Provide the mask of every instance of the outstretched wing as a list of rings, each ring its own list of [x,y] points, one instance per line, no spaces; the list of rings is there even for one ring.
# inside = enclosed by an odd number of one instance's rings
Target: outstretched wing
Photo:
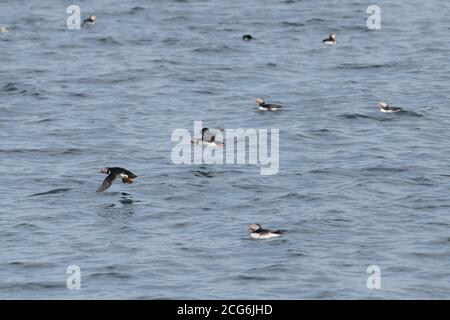
[[[97,190],[97,192],[102,192],[106,190],[111,186],[113,181],[115,177],[115,176],[111,174],[107,176]]]

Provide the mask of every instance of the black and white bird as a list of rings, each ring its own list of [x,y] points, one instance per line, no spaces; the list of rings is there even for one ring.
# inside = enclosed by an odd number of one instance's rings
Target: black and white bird
[[[323,40],[323,43],[330,45],[332,45],[336,43],[336,33],[331,33],[328,38]]]
[[[258,105],[260,110],[265,111],[276,111],[282,109],[282,106],[277,104],[266,104],[264,99],[262,98],[258,98],[257,97],[256,102]]]
[[[224,143],[219,141],[216,141],[216,137],[219,133],[223,132],[223,129],[216,129],[202,128],[201,133],[202,137],[200,141],[200,139],[192,139],[191,142],[195,144],[201,143],[205,145],[212,146],[218,146],[223,147]]]
[[[378,104],[378,108],[379,106],[381,112],[390,113],[394,113],[402,111],[402,108],[398,107],[393,107],[389,106],[386,102],[379,102]]]
[[[279,237],[283,234],[281,230],[274,230],[262,229],[262,225],[255,223],[253,224],[248,225],[248,228],[250,233],[250,237],[254,239],[267,239],[272,238]]]
[[[242,36],[242,39],[245,41],[249,41],[253,39],[252,35],[248,34],[246,34]]]
[[[108,167],[101,169],[100,172],[108,175],[104,180],[97,190],[97,192],[102,192],[108,189],[116,178],[121,178],[123,183],[127,183],[130,184],[134,182],[133,179],[137,178],[138,176],[126,169],[118,167]]]
[[[84,20],[82,24],[83,26],[86,25],[94,25],[96,21],[96,16],[94,15],[92,15],[90,16]]]

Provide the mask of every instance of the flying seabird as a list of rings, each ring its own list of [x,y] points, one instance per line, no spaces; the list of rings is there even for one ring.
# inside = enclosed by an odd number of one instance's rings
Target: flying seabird
[[[121,178],[123,183],[129,183],[129,184],[133,183],[133,179],[137,178],[138,176],[126,169],[118,167],[108,167],[101,169],[100,172],[108,175],[104,180],[97,190],[97,192],[102,192],[109,188],[117,177]]]

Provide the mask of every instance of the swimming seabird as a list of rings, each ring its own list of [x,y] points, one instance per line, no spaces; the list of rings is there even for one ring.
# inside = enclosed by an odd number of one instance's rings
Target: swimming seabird
[[[266,104],[264,99],[262,98],[258,98],[257,97],[256,102],[258,105],[260,110],[265,111],[269,110],[270,111],[276,111],[283,108],[281,107],[283,106],[276,104]]]
[[[249,41],[253,39],[252,35],[248,34],[246,34],[242,36],[242,39],[245,41]]]
[[[10,31],[5,27],[0,27],[0,33],[5,33]]]
[[[274,230],[276,231],[266,229],[262,229],[261,225],[256,223],[248,225],[248,228],[250,233],[250,237],[256,239],[267,239],[276,237],[280,237],[282,235],[282,231],[280,230]]]
[[[336,42],[336,33],[331,33],[328,38],[323,40],[323,43],[331,45],[331,44],[335,44]]]
[[[117,177],[121,178],[123,183],[129,183],[129,184],[133,183],[133,179],[137,178],[138,176],[126,169],[118,167],[108,167],[101,169],[100,172],[108,175],[104,180],[97,190],[97,192],[102,192],[109,188]]]
[[[379,106],[381,112],[390,113],[394,113],[402,111],[402,108],[398,107],[393,107],[389,106],[386,102],[379,102],[378,104],[378,108]]]
[[[192,139],[191,142],[195,144],[197,144],[201,141],[203,144],[211,146],[222,146],[225,144],[222,142],[216,141],[216,138],[217,134],[223,131],[223,129],[216,129],[202,128],[201,132],[202,136],[201,140],[199,139]]]
[[[92,15],[90,16],[83,21],[83,25],[87,25],[86,24],[90,25],[94,25],[96,21],[96,16],[94,15]]]

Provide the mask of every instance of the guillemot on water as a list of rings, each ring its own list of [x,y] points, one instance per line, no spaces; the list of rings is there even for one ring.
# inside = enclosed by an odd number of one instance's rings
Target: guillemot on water
[[[104,180],[97,190],[97,192],[102,192],[109,188],[112,184],[115,179],[119,177],[121,178],[123,183],[129,183],[129,184],[133,183],[133,179],[137,178],[138,176],[126,169],[118,167],[108,167],[101,169],[100,172],[108,175]]]

